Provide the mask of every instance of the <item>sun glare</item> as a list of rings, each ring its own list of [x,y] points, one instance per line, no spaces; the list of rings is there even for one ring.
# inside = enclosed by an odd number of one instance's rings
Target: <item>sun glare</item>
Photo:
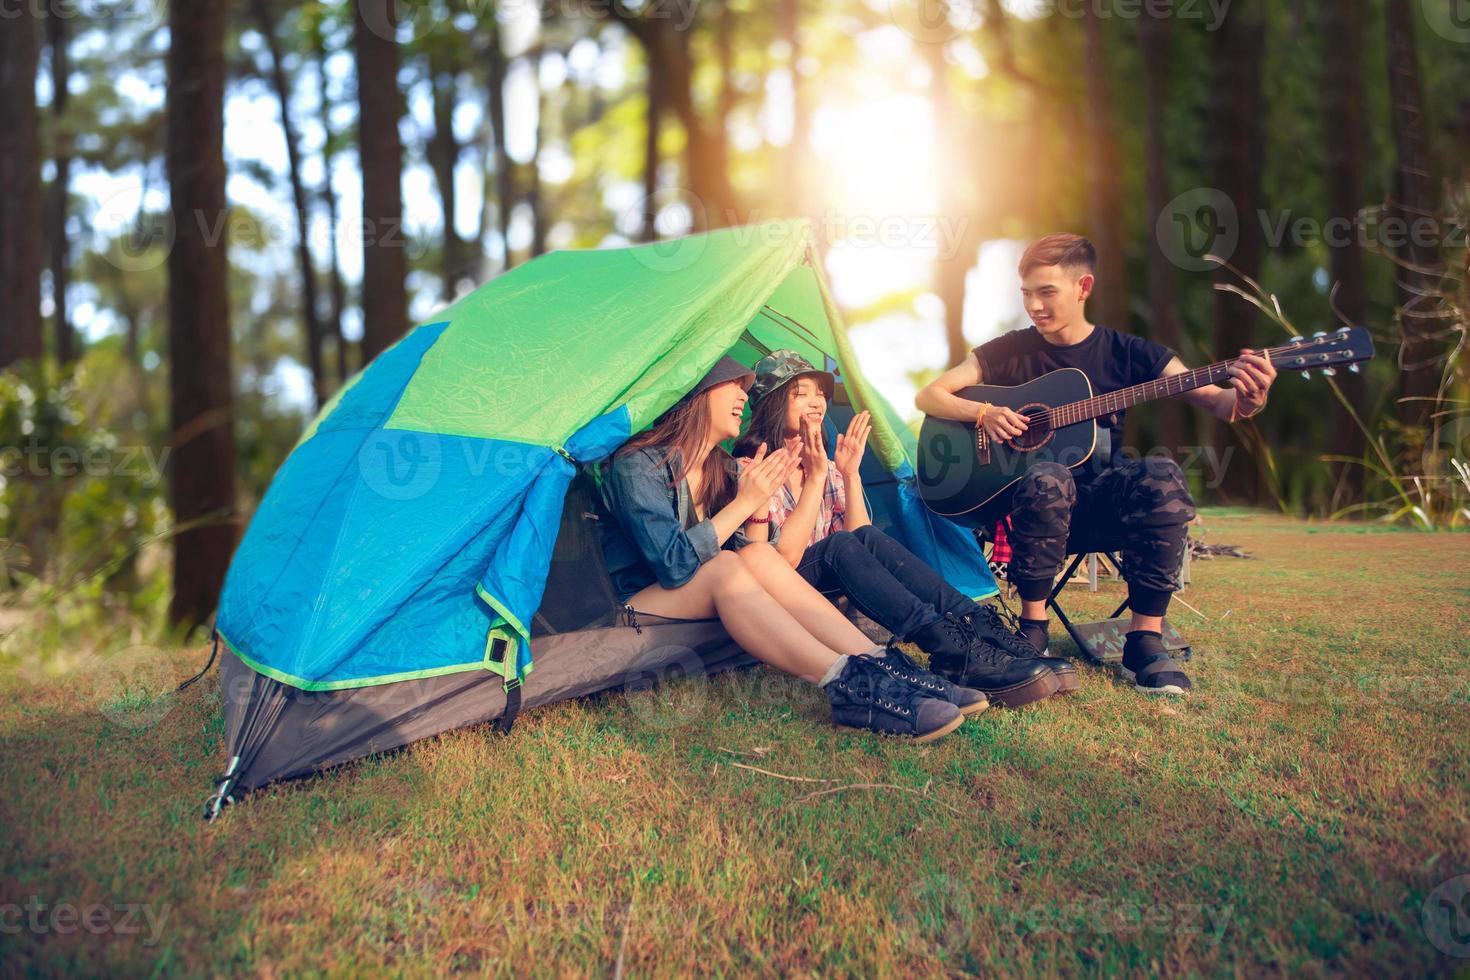
[[[829,208],[843,216],[870,220],[932,216],[937,208],[933,121],[930,101],[916,94],[892,93],[864,102],[833,102],[820,107],[814,117],[813,140],[816,158],[816,182]]]

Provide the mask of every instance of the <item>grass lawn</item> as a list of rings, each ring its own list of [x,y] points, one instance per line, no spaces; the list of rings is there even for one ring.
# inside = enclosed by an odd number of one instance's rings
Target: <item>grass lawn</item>
[[[219,698],[208,681],[156,703],[119,698],[117,681],[40,654],[0,677],[0,972],[156,975],[327,973],[668,974],[1237,973],[1465,973],[1470,957],[1470,829],[1470,536],[1372,533],[1236,512],[1206,512],[1206,540],[1241,545],[1257,558],[1197,562],[1185,596],[1208,620],[1176,605],[1171,618],[1196,645],[1191,700],[1150,701],[1102,669],[1086,667],[1081,691],[1020,712],[987,711],[947,738],[925,747],[832,729],[817,691],[760,670],[554,707],[524,716],[510,740],[483,729],[461,731],[257,796],[204,826],[201,805],[224,762]],[[1069,609],[1096,619],[1118,602],[1122,586],[1106,581],[1099,595],[1069,589]],[[157,660],[181,677],[203,663],[203,649]]]

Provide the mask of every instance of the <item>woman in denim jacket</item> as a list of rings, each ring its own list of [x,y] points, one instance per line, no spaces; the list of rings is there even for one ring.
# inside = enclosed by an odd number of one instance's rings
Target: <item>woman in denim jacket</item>
[[[723,548],[795,468],[798,459],[784,447],[768,454],[762,445],[742,473],[720,443],[737,436],[753,373],[727,356],[652,428],[619,448],[603,477],[603,496],[612,520],[605,546],[607,564],[620,598],[632,611],[679,619],[718,618],[739,646],[766,664],[820,685],[829,697],[835,723],[929,741],[959,728],[964,715],[985,708],[984,695],[950,684],[877,647],[789,565],[751,552],[771,545],[753,543],[734,551]]]

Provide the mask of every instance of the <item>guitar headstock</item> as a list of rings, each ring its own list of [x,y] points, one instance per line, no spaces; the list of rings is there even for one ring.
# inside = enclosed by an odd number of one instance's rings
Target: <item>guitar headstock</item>
[[[1375,352],[1373,341],[1366,329],[1344,327],[1332,333],[1319,332],[1309,338],[1295,337],[1287,344],[1272,347],[1269,352],[1272,365],[1282,372],[1300,370],[1306,378],[1312,370],[1319,370],[1326,375],[1333,375],[1337,366],[1348,365],[1350,370],[1356,372],[1360,362],[1371,359]]]

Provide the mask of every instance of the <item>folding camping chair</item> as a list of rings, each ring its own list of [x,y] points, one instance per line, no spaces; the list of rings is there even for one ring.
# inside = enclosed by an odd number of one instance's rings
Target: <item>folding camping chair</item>
[[[1092,660],[1109,665],[1121,663],[1128,621],[1123,614],[1128,610],[1128,599],[1124,599],[1108,618],[1096,622],[1074,623],[1057,600],[1085,560],[1088,564],[1088,591],[1098,592],[1097,575],[1099,562],[1105,562],[1119,580],[1125,580],[1116,546],[1102,541],[1094,550],[1074,553],[1055,583],[1046,602],[1081,651]],[[1161,633],[1164,646],[1176,660],[1189,660],[1192,655],[1191,645],[1165,617]],[[992,528],[975,530],[982,547],[988,542],[992,545],[992,556],[1005,540],[1003,523]],[[1186,547],[1182,578],[1186,583],[1189,578],[1189,555]],[[992,559],[992,572],[998,572],[997,563]]]

